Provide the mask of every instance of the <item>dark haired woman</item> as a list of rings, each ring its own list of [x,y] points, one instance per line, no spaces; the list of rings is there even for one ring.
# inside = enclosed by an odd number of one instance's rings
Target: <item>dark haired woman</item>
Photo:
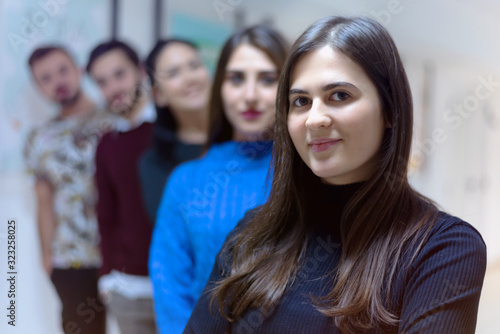
[[[229,236],[217,258],[209,281],[190,318],[184,333],[474,333],[478,304],[486,266],[486,249],[480,234],[466,222],[439,211],[432,202],[412,189],[406,179],[412,132],[412,105],[410,88],[397,50],[387,31],[379,24],[368,18],[331,17],[319,21],[306,30],[295,43],[283,68],[278,89],[274,153],[274,174],[270,196],[264,205],[248,214]]]
[[[256,26],[236,33],[226,43],[222,50],[216,72],[211,95],[208,151],[203,157],[181,165],[174,170],[167,183],[159,209],[150,252],[149,268],[153,285],[158,327],[161,333],[181,333],[200,294],[205,286],[216,255],[228,233],[244,215],[247,210],[263,203],[268,196],[270,183],[266,179],[269,170],[272,148],[272,131],[279,74],[287,53],[286,43],[278,33],[264,26]]]
[[[196,47],[188,41],[177,39],[159,40],[146,60],[146,68],[153,90],[157,115],[153,136],[153,146],[143,154],[139,163],[139,171],[145,207],[153,223],[156,218],[156,213],[167,178],[176,165],[200,156],[207,137],[208,124],[208,104],[210,85],[209,74]]]

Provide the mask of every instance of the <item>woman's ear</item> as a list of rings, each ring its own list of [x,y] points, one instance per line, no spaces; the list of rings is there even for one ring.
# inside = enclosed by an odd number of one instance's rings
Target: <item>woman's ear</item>
[[[153,99],[154,99],[156,105],[160,107],[166,107],[168,103],[168,100],[158,87],[158,85],[154,85],[152,88]]]

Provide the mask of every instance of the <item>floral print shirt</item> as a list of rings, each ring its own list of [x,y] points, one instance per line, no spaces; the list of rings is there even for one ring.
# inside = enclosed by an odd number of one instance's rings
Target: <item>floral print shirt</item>
[[[112,129],[116,121],[110,113],[96,112],[83,116],[72,116],[64,118],[55,118],[40,127],[33,130],[29,135],[24,148],[24,156],[28,171],[34,175],[36,179],[42,179],[48,181],[54,189],[54,209],[57,220],[57,225],[52,246],[53,266],[61,269],[73,267],[98,268],[102,264],[99,249],[99,237],[95,209],[96,193],[93,180],[94,172],[94,157],[97,144],[102,135]]]

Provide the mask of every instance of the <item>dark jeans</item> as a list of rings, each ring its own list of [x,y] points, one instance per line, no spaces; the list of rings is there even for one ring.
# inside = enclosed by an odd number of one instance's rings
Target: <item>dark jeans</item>
[[[106,325],[105,308],[98,298],[97,282],[98,278],[98,269],[54,269],[51,276],[52,281],[62,302],[62,327],[65,334],[104,334]]]

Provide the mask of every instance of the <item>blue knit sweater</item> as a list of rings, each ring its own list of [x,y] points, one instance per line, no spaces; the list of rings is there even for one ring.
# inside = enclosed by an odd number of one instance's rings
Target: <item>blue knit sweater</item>
[[[271,158],[272,142],[259,142],[247,143],[230,141],[213,145],[204,157],[179,165],[172,173],[168,181],[159,207],[150,250],[149,271],[153,283],[155,308],[158,327],[161,333],[182,333],[192,311],[209,277],[215,258],[227,235],[244,215],[246,211],[265,202],[269,192],[272,173],[268,173]]]

